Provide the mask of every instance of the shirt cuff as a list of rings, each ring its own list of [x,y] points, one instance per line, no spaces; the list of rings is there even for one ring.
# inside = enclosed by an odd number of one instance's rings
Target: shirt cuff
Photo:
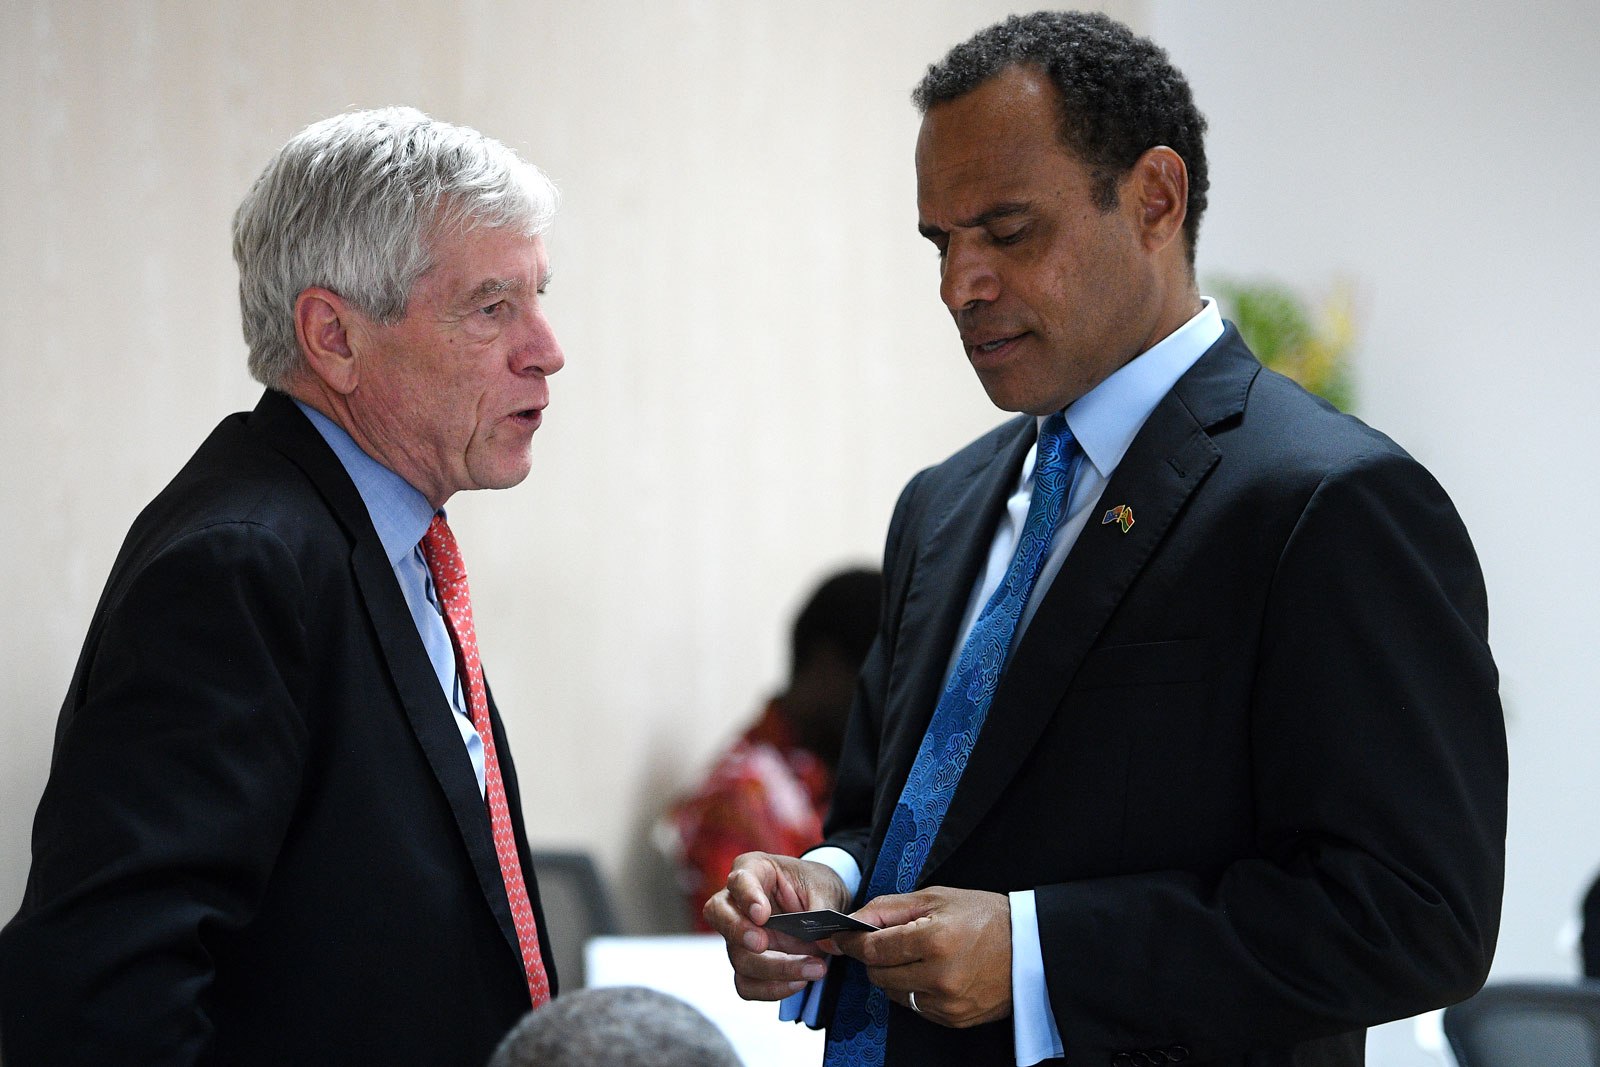
[[[1045,978],[1034,891],[1029,890],[1009,893],[1012,946],[1011,966],[1015,1060],[1017,1067],[1026,1067],[1063,1054],[1063,1047],[1049,999]]]
[[[779,1019],[786,1022],[799,1021],[814,1029],[818,1028],[818,1017],[821,998],[822,982],[811,982],[803,989],[782,1000],[779,1005]],[[861,878],[860,868],[853,856],[846,850],[831,846],[822,846],[806,853],[801,858],[824,864],[838,873],[852,900],[859,889]]]
[[[834,870],[842,879],[852,900],[860,888],[861,871],[853,855],[844,849],[832,846],[821,846],[804,854],[801,858],[807,860],[824,864]]]

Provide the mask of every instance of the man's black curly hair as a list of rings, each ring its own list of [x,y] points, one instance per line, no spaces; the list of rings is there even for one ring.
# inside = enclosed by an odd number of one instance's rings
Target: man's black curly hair
[[[1039,12],[1005,19],[951,49],[941,61],[932,65],[912,93],[913,102],[923,115],[933,106],[957,99],[1014,65],[1035,65],[1049,76],[1061,96],[1060,135],[1063,144],[1090,168],[1095,180],[1094,197],[1100,210],[1111,210],[1117,203],[1117,184],[1146,149],[1164,144],[1184,159],[1188,173],[1187,213],[1184,227],[1189,263],[1192,268],[1200,221],[1206,207],[1209,182],[1203,140],[1207,122],[1195,106],[1188,83],[1161,48],[1101,13]]]

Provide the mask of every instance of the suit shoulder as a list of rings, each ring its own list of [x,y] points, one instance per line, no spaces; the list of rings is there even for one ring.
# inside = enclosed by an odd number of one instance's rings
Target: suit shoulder
[[[1426,468],[1386,434],[1337,409],[1276,372],[1264,370],[1256,376],[1241,414],[1209,429],[1219,460],[1207,479],[1206,499],[1251,516],[1252,528],[1263,533],[1273,529],[1286,538],[1297,523],[1311,519],[1370,525],[1380,522],[1378,516],[1396,516],[1400,525],[1464,536],[1461,521],[1447,492]]]
[[[901,490],[890,524],[891,536],[946,493],[958,490],[985,470],[1009,449],[1017,444],[1020,436],[1031,433],[1033,418],[1024,415],[1008,420],[963,447],[942,461],[919,470]]]
[[[922,470],[910,484],[925,481],[932,487],[965,480],[985,469],[1022,437],[1032,435],[1034,423],[1033,416],[1020,415],[1006,421],[970,442],[940,462]]]
[[[298,558],[333,545],[348,545],[348,540],[310,476],[248,426],[245,415],[235,414],[223,420],[161,492],[143,509],[130,528],[117,567],[157,555],[190,536],[208,529],[235,526],[255,527],[281,543]]]
[[[1243,414],[1234,425],[1212,435],[1227,457],[1231,452],[1241,458],[1260,457],[1264,467],[1284,477],[1321,478],[1371,467],[1420,466],[1414,458],[1389,436],[1305,390],[1302,386],[1276,372],[1264,368],[1252,384]]]

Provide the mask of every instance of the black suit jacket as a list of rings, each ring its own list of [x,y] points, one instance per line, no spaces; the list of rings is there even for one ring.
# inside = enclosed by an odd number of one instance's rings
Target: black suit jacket
[[[1127,452],[1015,651],[918,883],[998,891],[1035,889],[1049,997],[1070,1065],[1137,1064],[1182,1060],[1264,1064],[1361,1063],[1365,1026],[1463,999],[1483,982],[1497,932],[1503,872],[1506,754],[1480,571],[1462,523],[1434,479],[1389,439],[1262,369],[1231,327],[1159,404]],[[869,870],[939,693],[964,607],[1035,429],[1027,417],[1002,426],[908,484],[892,519],[885,556],[886,608],[880,637],[864,668],[827,833]],[[1011,1020],[958,1032],[891,1007],[889,1064],[1011,1064]],[[1120,503],[1135,512],[1129,532],[1099,516]]]
[[[32,865],[22,909],[0,935],[0,1031],[6,1064],[480,1064],[530,1004],[487,814],[456,725],[364,504],[333,451],[287,397],[268,391],[253,413],[228,417],[133,525],[111,573],[61,713],[50,777],[35,820]],[[551,960],[521,819],[515,770],[491,701],[501,769],[547,962]]]
[[[1582,922],[1580,942],[1583,976],[1590,978],[1600,978],[1600,877],[1589,887],[1582,906]]]

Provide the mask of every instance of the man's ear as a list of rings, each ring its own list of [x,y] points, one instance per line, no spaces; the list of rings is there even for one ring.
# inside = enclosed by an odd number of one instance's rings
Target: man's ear
[[[295,302],[295,326],[298,343],[313,374],[335,393],[347,395],[354,391],[359,382],[359,370],[350,334],[357,321],[357,315],[347,302],[331,291],[320,287],[309,287],[300,293]]]
[[[1156,146],[1145,151],[1135,163],[1130,173],[1128,193],[1137,212],[1135,221],[1146,249],[1153,252],[1164,247],[1181,234],[1187,211],[1188,178],[1186,165],[1178,153],[1166,146]]]

